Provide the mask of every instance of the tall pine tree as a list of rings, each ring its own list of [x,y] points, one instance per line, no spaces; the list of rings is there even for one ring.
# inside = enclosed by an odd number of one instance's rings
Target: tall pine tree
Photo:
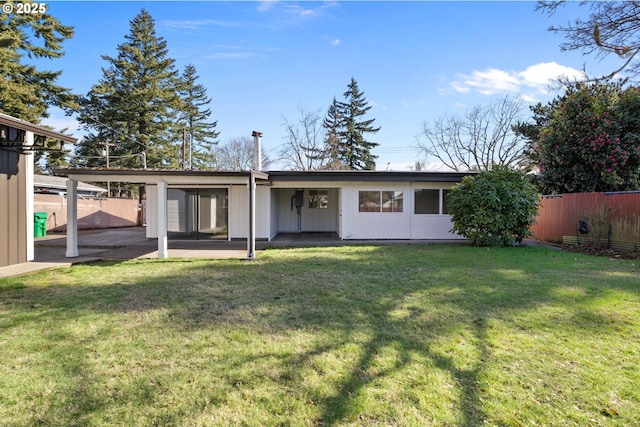
[[[81,101],[82,105],[80,120],[90,133],[81,144],[78,153],[101,153],[105,143],[114,144],[109,151],[115,165],[122,167],[179,168],[178,143],[180,132],[176,124],[176,112],[182,107],[178,91],[178,75],[173,60],[168,55],[167,42],[156,34],[154,20],[144,8],[130,23],[130,33],[125,36],[125,42],[117,47],[118,57],[102,56],[109,64],[109,68],[103,70],[103,76]],[[104,163],[103,159],[87,156],[87,165]]]
[[[367,103],[364,96],[364,92],[360,91],[356,80],[353,77],[348,85],[348,90],[343,94],[345,102],[336,101],[335,97],[329,109],[323,124],[327,132],[327,150],[331,154],[333,169],[336,169],[336,160],[349,169],[374,170],[376,157],[371,153],[372,149],[380,144],[366,140],[365,134],[378,132],[381,127],[373,127],[374,119],[364,119],[363,117],[371,108]]]
[[[375,160],[377,156],[372,155],[371,150],[380,144],[366,140],[364,134],[369,133],[375,133],[379,131],[380,127],[375,128],[372,125],[375,119],[370,119],[366,120],[362,118],[371,108],[367,103],[364,96],[364,92],[360,91],[356,80],[352,78],[344,95],[346,102],[339,103],[340,110],[342,114],[343,126],[339,134],[339,151],[341,155],[343,163],[352,169],[375,170]]]
[[[213,154],[213,148],[220,133],[216,129],[217,121],[209,122],[212,111],[207,106],[211,103],[211,99],[207,96],[206,89],[202,84],[197,83],[199,76],[194,65],[188,64],[181,75],[180,94],[182,102],[179,113],[179,125],[191,135],[185,150],[191,151],[191,162],[189,162],[188,153],[184,156],[186,163],[190,163],[192,169],[201,170],[213,168],[215,160]]]
[[[26,14],[4,13],[0,14],[0,111],[30,122],[39,123],[41,119],[48,116],[47,111],[50,104],[65,108],[73,103],[73,96],[68,89],[57,85],[56,82],[62,71],[50,71],[38,70],[35,66],[24,63],[23,57],[55,59],[63,55],[62,45],[64,41],[73,37],[73,28],[62,24],[47,11],[42,3],[42,13]]]
[[[323,121],[323,126],[325,129],[325,148],[323,154],[325,158],[325,168],[334,170],[345,169],[349,169],[341,161],[339,150],[339,133],[343,122],[339,104],[335,97],[328,109],[327,115]]]

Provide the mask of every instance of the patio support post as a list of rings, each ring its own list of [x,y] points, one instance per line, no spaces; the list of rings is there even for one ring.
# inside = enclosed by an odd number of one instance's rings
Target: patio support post
[[[248,185],[249,203],[249,227],[247,241],[247,259],[251,260],[255,259],[255,189],[256,191],[255,177],[252,170],[250,173]]]
[[[157,184],[157,199],[158,245],[158,258],[161,259],[168,258],[167,228],[167,182],[163,181],[159,181]]]
[[[25,189],[26,195],[26,216],[27,218],[26,227],[27,237],[26,235],[27,246],[26,261],[33,261],[35,258],[34,233],[34,161],[34,153],[26,151],[25,155],[26,181]],[[25,146],[32,146],[34,141],[34,136],[33,132],[27,131],[25,133]]]
[[[66,257],[71,258],[79,256],[78,247],[78,222],[77,213],[78,215],[77,206],[77,190],[78,182],[72,179],[68,179],[67,184],[67,225],[66,229],[67,243]]]

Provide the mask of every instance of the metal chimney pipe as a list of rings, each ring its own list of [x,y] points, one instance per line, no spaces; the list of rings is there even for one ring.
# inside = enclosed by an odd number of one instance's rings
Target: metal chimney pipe
[[[262,171],[262,162],[261,143],[261,139],[262,133],[257,131],[252,131],[252,135],[254,138],[254,170],[258,171]]]

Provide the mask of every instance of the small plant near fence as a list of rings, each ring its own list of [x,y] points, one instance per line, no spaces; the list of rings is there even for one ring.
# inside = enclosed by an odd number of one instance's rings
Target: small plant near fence
[[[612,209],[603,205],[598,205],[598,206],[587,211],[583,211],[582,214],[589,230],[583,237],[583,243],[587,244],[599,249],[604,247],[609,248],[611,243],[611,229]]]
[[[622,251],[637,251],[639,248],[639,243],[621,241],[614,239],[614,232],[616,227],[620,221],[616,220],[616,212],[620,209],[611,207],[603,204],[599,204],[590,209],[583,209],[580,214],[582,219],[577,223],[575,236],[563,236],[563,243],[581,246],[587,248],[591,248],[595,250],[612,249]],[[621,233],[617,232],[616,237],[623,237]]]

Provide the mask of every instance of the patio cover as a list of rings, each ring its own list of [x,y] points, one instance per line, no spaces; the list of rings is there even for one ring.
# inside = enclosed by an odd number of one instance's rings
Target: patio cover
[[[249,198],[249,211],[246,216],[249,224],[249,231],[247,239],[247,260],[255,259],[255,194],[256,180],[268,180],[268,173],[257,171],[197,171],[150,169],[117,169],[95,168],[65,168],[58,171],[67,175],[69,179],[67,183],[67,244],[66,257],[78,257],[77,202],[77,189],[79,181],[100,182],[123,182],[133,184],[156,185],[158,190],[157,213],[158,258],[168,258],[167,231],[167,190],[170,185],[193,186],[222,185],[247,185]]]

